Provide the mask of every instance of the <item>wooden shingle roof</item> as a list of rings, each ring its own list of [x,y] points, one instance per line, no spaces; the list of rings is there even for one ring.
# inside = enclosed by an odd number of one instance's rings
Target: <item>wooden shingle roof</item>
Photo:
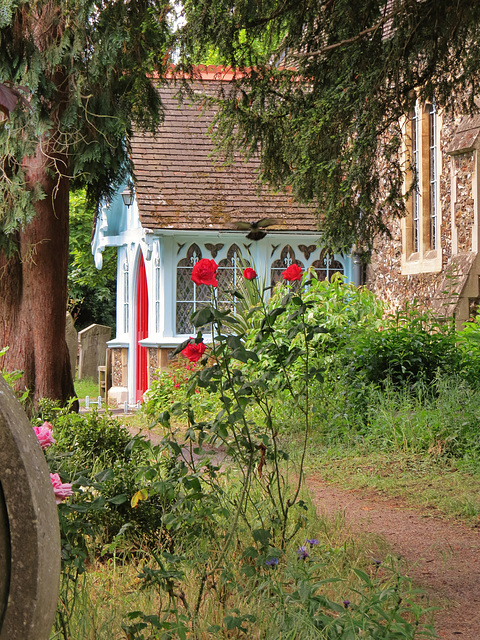
[[[208,230],[212,231],[237,230],[236,221],[251,222],[266,218],[277,218],[281,223],[270,228],[283,231],[313,232],[317,230],[317,223],[313,208],[298,205],[286,193],[273,193],[255,179],[258,160],[252,159],[246,163],[239,155],[232,164],[223,164],[221,159],[213,156],[214,145],[207,132],[213,118],[213,109],[203,111],[201,106],[190,99],[180,103],[176,96],[178,89],[173,84],[159,89],[165,109],[165,119],[154,136],[149,134],[135,134],[131,141],[132,155],[135,171],[135,188],[140,217],[143,227],[151,229]],[[195,82],[193,86],[195,92],[212,93],[218,91],[221,80],[203,79]]]

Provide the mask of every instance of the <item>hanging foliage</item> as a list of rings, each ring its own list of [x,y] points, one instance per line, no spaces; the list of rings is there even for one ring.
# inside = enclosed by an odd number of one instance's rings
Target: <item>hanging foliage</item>
[[[238,148],[261,156],[263,180],[278,188],[286,188],[298,201],[316,203],[324,240],[336,249],[350,249],[356,242],[369,249],[376,233],[387,231],[389,218],[405,213],[405,195],[402,190],[405,165],[401,158],[402,119],[412,108],[416,97],[434,99],[440,108],[449,109],[458,104],[468,110],[474,109],[475,88],[480,78],[480,5],[474,0],[351,0],[185,0],[186,23],[182,33],[181,55],[183,67],[188,70],[194,62],[209,60],[214,50],[215,59],[239,72],[233,90],[223,97],[215,128],[218,143],[228,152]]]

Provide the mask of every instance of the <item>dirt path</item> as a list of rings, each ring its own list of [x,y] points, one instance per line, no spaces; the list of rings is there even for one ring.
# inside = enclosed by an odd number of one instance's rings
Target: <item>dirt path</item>
[[[480,532],[457,523],[451,523],[410,509],[398,501],[375,496],[364,497],[361,492],[338,489],[322,481],[320,477],[313,475],[306,478],[313,503],[319,512],[330,516],[340,512],[344,515],[345,521],[351,528],[376,534],[385,539],[394,554],[403,559],[408,567],[407,573],[420,588],[424,589],[439,608],[434,617],[436,631],[440,640],[480,640]]]

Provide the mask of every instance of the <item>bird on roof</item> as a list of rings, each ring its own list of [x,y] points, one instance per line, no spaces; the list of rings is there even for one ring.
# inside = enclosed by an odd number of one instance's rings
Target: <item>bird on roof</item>
[[[257,241],[263,238],[267,235],[267,231],[262,230],[273,225],[279,224],[279,220],[272,218],[264,218],[260,220],[255,222],[246,222],[238,221],[235,223],[238,229],[243,230],[248,230],[249,232],[246,236],[249,240]]]

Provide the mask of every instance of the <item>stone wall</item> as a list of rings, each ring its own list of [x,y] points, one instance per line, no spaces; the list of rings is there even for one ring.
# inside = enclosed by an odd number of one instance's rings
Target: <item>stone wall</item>
[[[451,157],[452,171],[456,178],[456,197],[454,203],[454,221],[456,233],[457,252],[462,253],[472,251],[472,230],[474,222],[474,209],[473,186],[472,180],[475,168],[475,161],[474,152],[464,154]]]
[[[148,382],[149,386],[155,378],[155,375],[158,370],[162,371],[168,369],[175,360],[177,356],[173,356],[174,350],[173,348],[158,348],[149,348],[148,352],[149,356],[148,365]]]
[[[392,311],[415,301],[425,308],[433,308],[440,312],[459,313],[460,304],[450,304],[452,298],[448,291],[454,289],[459,298],[463,295],[478,295],[475,290],[478,286],[478,276],[473,272],[476,268],[476,254],[478,250],[475,225],[476,161],[476,149],[472,149],[472,135],[468,140],[469,148],[465,148],[465,135],[459,137],[458,131],[462,129],[465,118],[458,113],[455,117],[444,115],[441,119],[440,142],[441,159],[439,181],[439,192],[441,223],[440,227],[438,268],[429,272],[402,274],[402,223],[399,219],[390,223],[391,238],[381,237],[377,239],[371,261],[366,270],[366,286],[385,301],[388,309]],[[467,320],[469,312],[463,310],[461,320]],[[473,276],[474,286],[466,286]],[[472,308],[471,299],[464,308]]]
[[[127,387],[127,361],[128,349],[124,348],[111,348],[112,356],[112,386],[117,387]]]

